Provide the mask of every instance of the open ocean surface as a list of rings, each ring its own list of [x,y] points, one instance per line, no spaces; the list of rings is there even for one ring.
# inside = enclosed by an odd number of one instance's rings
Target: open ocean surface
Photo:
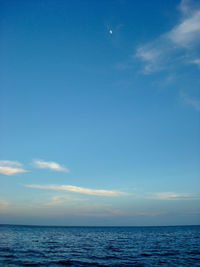
[[[161,227],[57,227],[35,226],[0,225],[0,266],[200,266],[200,226],[183,226]]]

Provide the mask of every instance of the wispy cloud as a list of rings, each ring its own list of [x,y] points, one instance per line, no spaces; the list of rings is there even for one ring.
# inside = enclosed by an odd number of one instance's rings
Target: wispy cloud
[[[195,58],[197,59],[193,59],[190,63],[195,64],[200,68],[200,58]]]
[[[8,166],[12,167],[13,166],[18,167],[22,167],[22,164],[20,162],[16,161],[4,160],[0,160],[0,165],[3,166]]]
[[[151,217],[160,215],[164,215],[168,213],[166,212],[139,212],[132,215],[135,216],[144,216]]]
[[[194,98],[189,97],[187,94],[182,93],[180,94],[181,98],[185,104],[192,106],[196,111],[200,111],[200,100],[196,98],[192,97]]]
[[[58,196],[53,196],[50,201],[46,202],[45,205],[48,206],[54,206],[61,205],[66,203],[70,203],[79,201],[83,201],[86,199],[80,198],[79,198],[67,195],[56,195]]]
[[[164,69],[171,66],[175,63],[191,63],[192,60],[194,64],[196,59],[193,59],[195,49],[200,42],[200,7],[193,8],[190,1],[181,1],[180,8],[181,13],[181,17],[180,22],[176,25],[169,31],[158,36],[158,38],[149,43],[143,44],[138,47],[134,56],[135,57],[143,62],[143,73],[147,74]]]
[[[170,40],[175,44],[179,46],[188,47],[195,44],[200,41],[200,10],[195,10],[191,15],[190,17],[185,19],[179,24],[172,29],[167,35]]]
[[[24,166],[20,163],[16,161],[2,160],[0,160],[0,174],[7,175],[14,175],[14,174],[27,172],[26,170],[21,167]]]
[[[146,198],[152,199],[163,200],[187,200],[200,199],[200,196],[199,196],[195,194],[189,193],[185,193],[169,192],[159,192],[152,194]]]
[[[155,41],[154,42],[142,45],[137,48],[135,55],[135,57],[142,61],[144,63],[143,68],[143,73],[148,74],[163,69],[163,64],[164,58],[163,60],[164,55],[163,52],[165,45],[162,41],[163,40],[159,39]]]
[[[66,172],[70,172],[71,171],[67,168],[55,162],[51,161],[37,160],[33,160],[33,165],[37,168],[44,169],[48,169],[56,171]]]
[[[104,196],[114,196],[127,195],[127,193],[113,190],[106,190],[92,189],[86,188],[70,185],[35,185],[31,184],[33,185],[24,185],[25,187],[39,189],[54,190],[61,191],[65,191],[77,193],[89,195]]]
[[[182,0],[180,3],[180,5],[178,7],[182,14],[188,15],[188,13],[190,9],[188,8],[190,0]]]

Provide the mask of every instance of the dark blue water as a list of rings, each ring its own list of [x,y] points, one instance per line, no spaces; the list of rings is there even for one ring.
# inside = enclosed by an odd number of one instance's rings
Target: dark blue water
[[[200,226],[153,227],[56,227],[22,226],[0,225],[0,266],[200,266]]]

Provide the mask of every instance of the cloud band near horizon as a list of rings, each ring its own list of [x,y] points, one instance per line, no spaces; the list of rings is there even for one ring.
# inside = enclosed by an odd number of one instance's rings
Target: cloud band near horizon
[[[108,190],[94,189],[86,188],[70,185],[37,185],[32,184],[28,185],[24,185],[25,187],[30,188],[41,189],[50,190],[65,191],[77,193],[89,195],[104,196],[116,196],[127,195],[127,193],[119,191],[113,190]]]

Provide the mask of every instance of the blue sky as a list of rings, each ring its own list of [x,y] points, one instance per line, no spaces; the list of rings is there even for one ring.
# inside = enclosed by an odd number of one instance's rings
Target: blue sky
[[[0,223],[40,224],[57,225],[157,225],[200,224],[200,219],[200,144],[199,140],[200,86],[200,1],[168,1],[132,1],[127,0],[91,1],[80,1],[1,1],[0,16],[0,46],[1,60],[0,121],[1,125],[0,142]]]

